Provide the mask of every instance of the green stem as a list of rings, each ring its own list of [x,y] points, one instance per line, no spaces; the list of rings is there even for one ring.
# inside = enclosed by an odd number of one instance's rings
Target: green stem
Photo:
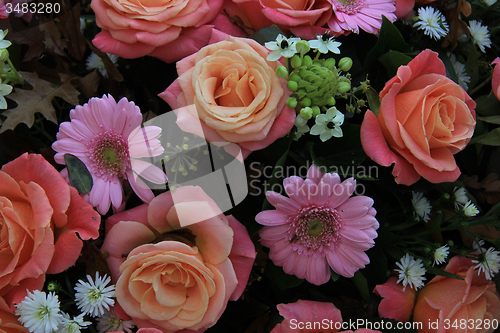
[[[478,85],[472,90],[467,94],[472,95],[482,88],[490,82],[492,78],[490,75],[489,77],[480,84]]]

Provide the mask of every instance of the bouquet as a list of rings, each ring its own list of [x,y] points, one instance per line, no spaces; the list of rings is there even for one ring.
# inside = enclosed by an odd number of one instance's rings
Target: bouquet
[[[60,333],[93,332],[153,333],[194,332],[495,332],[500,326],[500,184],[499,153],[500,97],[499,36],[500,4],[495,0],[178,0],[174,1],[124,0],[2,0],[0,10],[0,332]]]

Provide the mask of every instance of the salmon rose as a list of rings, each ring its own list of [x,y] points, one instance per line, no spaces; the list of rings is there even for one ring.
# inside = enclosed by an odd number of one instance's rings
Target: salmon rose
[[[445,76],[446,71],[443,62],[438,58],[438,54],[427,49],[423,51],[405,66],[398,67],[397,75],[387,82],[380,94],[380,105],[377,116],[368,109],[361,127],[361,141],[365,152],[372,160],[384,166],[395,164],[393,172],[397,183],[411,185],[422,177],[433,183],[448,182],[454,181],[461,175],[453,155],[465,148],[473,134],[475,126],[475,103],[460,86]]]
[[[216,17],[222,7],[222,0],[179,0],[175,1],[163,0],[156,1],[148,0],[139,1],[125,0],[92,0],[91,5],[96,17],[96,24],[103,29],[93,40],[93,44],[102,51],[113,54],[123,58],[132,59],[148,55],[156,57],[168,63],[174,62],[197,51],[209,42],[212,27],[205,25]]]
[[[225,217],[215,203],[198,187],[187,186],[159,195],[148,204],[111,216],[107,222],[107,233],[101,250],[110,252],[108,261],[116,288],[117,302],[132,319],[139,328],[156,328],[164,332],[176,332],[183,329],[196,330],[203,330],[214,325],[225,310],[228,300],[237,300],[244,290],[255,258],[255,249],[244,226],[231,216]]]
[[[11,311],[15,311],[14,304],[21,302],[27,294],[27,290],[42,289],[46,273],[53,274],[59,273],[74,265],[80,254],[83,244],[81,239],[97,238],[99,234],[100,216],[78,193],[76,189],[69,186],[60,173],[40,155],[29,155],[27,153],[4,165],[0,171],[0,240],[1,261],[0,276],[0,306],[5,301]]]
[[[265,47],[250,39],[231,37],[215,30],[210,44],[197,53],[178,62],[177,67],[179,78],[160,95],[174,110],[178,117],[177,123],[182,130],[205,138],[210,142],[232,142],[240,146],[245,157],[252,151],[262,149],[290,131],[295,121],[295,110],[285,105],[287,97],[290,93],[286,87],[286,81],[277,77],[275,71],[280,63],[265,61],[269,52]],[[194,124],[201,123],[201,127]]]

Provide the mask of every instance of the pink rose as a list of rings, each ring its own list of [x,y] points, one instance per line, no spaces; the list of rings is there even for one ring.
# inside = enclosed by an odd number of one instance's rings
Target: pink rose
[[[284,32],[288,34],[290,32],[296,36],[306,39],[315,39],[317,34],[323,35],[327,29],[323,28],[333,13],[331,4],[326,0],[314,0],[310,1],[304,0],[295,1],[289,0],[262,0],[258,1],[252,0],[225,0],[224,4],[224,8],[230,17],[236,17],[240,19],[245,26],[255,31],[275,24]]]
[[[139,328],[156,328],[164,332],[174,332],[185,329],[202,331],[214,325],[225,310],[228,300],[237,300],[244,290],[255,258],[255,249],[245,228],[232,216],[225,217],[215,203],[198,187],[186,186],[160,195],[147,204],[135,208],[112,216],[107,221],[107,233],[101,250],[110,252],[108,261],[116,287],[117,302],[136,324]]]
[[[97,238],[99,234],[100,216],[90,205],[82,199],[75,188],[69,186],[57,170],[40,155],[29,155],[27,153],[4,165],[0,171],[0,204],[2,229],[0,247],[2,254],[2,265],[0,271],[0,304],[5,300],[11,311],[15,311],[14,304],[22,301],[27,294],[27,290],[42,289],[45,279],[45,274],[57,274],[74,265],[80,254],[83,244],[81,239]]]
[[[380,317],[385,318],[394,319],[401,322],[405,322],[409,320],[413,310],[413,306],[416,296],[416,291],[411,288],[404,289],[403,285],[397,283],[397,278],[391,277],[384,284],[376,286],[374,290],[375,293],[383,298],[379,305],[378,310]]]
[[[441,333],[450,332],[458,332],[451,325],[455,322],[459,324],[464,321],[470,324],[469,319],[474,319],[474,329],[467,330],[467,332],[475,332],[490,333],[494,331],[493,327],[486,327],[485,322],[500,318],[500,300],[493,281],[486,280],[484,273],[479,275],[471,260],[460,256],[454,256],[444,270],[457,275],[465,280],[461,280],[437,276],[428,283],[419,291],[413,314],[413,321],[424,323],[423,327],[418,333],[437,332]],[[438,327],[429,327],[426,323],[435,322],[439,319]],[[444,326],[449,321],[449,330]]]
[[[499,99],[500,99],[500,66],[497,66],[500,62],[500,57],[497,57],[492,63],[492,65],[497,65],[494,68],[492,76],[492,87],[494,95]]]
[[[229,142],[239,144],[245,157],[252,151],[262,149],[290,131],[295,121],[295,110],[285,105],[289,92],[286,86],[286,81],[277,77],[274,71],[280,63],[266,61],[268,51],[265,47],[250,39],[230,37],[215,30],[210,45],[203,48],[197,53],[178,62],[177,67],[179,78],[170,85],[167,90],[159,95],[163,99],[173,108],[178,117],[177,124],[183,130],[205,138],[211,142]]]
[[[93,40],[93,44],[104,52],[111,53],[123,58],[132,59],[147,55],[156,57],[166,62],[174,62],[197,51],[208,43],[211,35],[211,26],[204,25],[216,17],[222,7],[222,0],[190,0],[168,1],[164,0],[139,2],[128,0],[121,1],[115,0],[92,0],[91,5],[96,17],[96,24],[103,29]]]
[[[465,148],[473,134],[475,126],[475,103],[461,87],[445,76],[445,66],[436,53],[426,49],[406,65],[398,68],[397,75],[387,82],[380,94],[380,106],[377,116],[368,109],[361,127],[361,140],[365,153],[377,163],[387,167],[395,163],[393,173],[397,183],[411,185],[423,177],[429,181],[435,183],[455,181],[460,174],[453,155]]]

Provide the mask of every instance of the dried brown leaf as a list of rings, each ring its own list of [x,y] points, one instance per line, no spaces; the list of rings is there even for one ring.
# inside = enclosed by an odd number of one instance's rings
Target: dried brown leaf
[[[494,204],[500,203],[500,180],[498,180],[498,175],[495,173],[490,173],[480,182],[478,182],[478,175],[470,176],[463,175],[459,178],[464,184],[479,201],[484,201],[491,205],[496,205]]]
[[[460,19],[460,13],[466,17],[468,17],[471,13],[471,5],[465,0],[458,0],[456,8],[453,8],[448,11],[448,19],[450,23],[449,27],[449,31],[447,35],[444,39],[441,45],[445,48],[452,44],[453,50],[457,45],[459,40],[464,33],[466,36],[470,36],[470,32],[466,23]]]
[[[66,40],[61,38],[61,34],[56,24],[55,20],[51,20],[40,26],[40,30],[44,32],[44,43],[46,51],[48,51],[64,57],[64,56],[68,56],[64,50],[68,47],[67,46]]]
[[[22,89],[16,89],[14,93],[10,94],[8,98],[14,100],[18,105],[16,108],[7,110],[2,114],[7,117],[0,130],[1,133],[9,129],[14,129],[18,124],[23,123],[29,127],[33,126],[35,113],[39,112],[48,120],[57,123],[56,111],[52,104],[52,100],[55,96],[62,98],[69,103],[74,105],[78,104],[78,97],[79,93],[71,84],[68,79],[60,85],[55,87],[50,83],[40,79],[37,73],[21,72],[21,74],[27,82],[31,84],[33,88],[32,90]]]
[[[81,9],[80,2],[72,6],[69,0],[65,0],[63,3],[66,13],[58,18],[59,22],[58,27],[61,33],[63,34],[66,41],[67,49],[68,53],[77,60],[81,61],[84,57],[85,52],[87,43],[85,38],[81,35],[80,28],[80,17]]]
[[[94,71],[82,78],[78,77],[78,78],[71,80],[74,84],[82,93],[85,97],[85,99],[89,99],[92,97],[98,97],[97,92],[99,84],[101,77],[97,72],[97,70]]]

